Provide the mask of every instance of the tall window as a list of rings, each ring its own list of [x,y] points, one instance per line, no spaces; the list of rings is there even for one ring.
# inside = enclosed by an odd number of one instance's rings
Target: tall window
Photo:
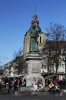
[[[41,35],[40,37],[40,44],[41,42]]]

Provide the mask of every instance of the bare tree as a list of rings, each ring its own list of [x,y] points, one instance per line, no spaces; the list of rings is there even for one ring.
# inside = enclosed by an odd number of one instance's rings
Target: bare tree
[[[59,63],[59,56],[61,53],[61,48],[65,47],[62,45],[64,45],[64,41],[66,41],[66,29],[64,28],[65,27],[59,24],[54,24],[50,23],[50,26],[47,28],[46,29],[47,40],[46,43],[46,48],[43,49],[44,55],[46,51],[48,62],[47,66],[48,68],[48,72],[49,74],[49,69],[53,61],[53,63],[56,63],[56,73],[57,75],[57,71]]]
[[[66,40],[66,31],[65,27],[60,24],[54,24],[50,23],[50,26],[47,28],[46,29],[47,34],[46,32],[47,38],[49,40],[56,40],[54,41]]]
[[[19,57],[23,55],[23,52],[21,48],[16,52],[16,50],[13,55],[15,57],[13,58]]]
[[[19,49],[17,53],[16,51],[14,54],[14,62],[19,65],[15,67],[18,71],[18,74],[22,73],[26,73],[26,67],[27,69],[26,64],[26,62],[23,56],[23,52],[22,49]]]
[[[19,65],[17,66],[16,67],[17,71],[18,69],[18,74],[22,73],[20,74],[25,73],[26,73],[26,67],[27,69],[26,64],[26,63],[23,57],[23,55],[20,57],[15,57],[17,58],[13,61],[17,64]]]

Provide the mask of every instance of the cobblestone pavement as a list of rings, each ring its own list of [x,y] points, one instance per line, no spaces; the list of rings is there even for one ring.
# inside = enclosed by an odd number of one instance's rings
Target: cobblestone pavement
[[[17,92],[14,94],[8,94],[7,91],[0,91],[0,100],[50,100],[48,99],[53,100],[66,100],[66,92],[65,94],[61,92],[61,94],[53,94],[55,95],[50,94],[46,91],[40,92],[32,92],[32,93],[29,91],[23,90],[26,88],[23,89],[22,87],[23,91],[20,91],[22,92],[18,94],[18,92]]]
[[[48,95],[50,96],[41,95],[35,96],[37,95],[29,95],[21,96],[9,95],[0,95],[0,100],[66,100],[66,97],[64,96],[54,96]]]

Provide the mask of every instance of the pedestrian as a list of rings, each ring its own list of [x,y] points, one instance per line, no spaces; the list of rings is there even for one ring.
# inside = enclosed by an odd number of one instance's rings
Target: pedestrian
[[[59,84],[55,83],[55,93],[59,93],[60,95],[60,91]]]
[[[41,78],[39,78],[38,81],[38,90],[40,87],[40,90],[43,90],[43,83]]]
[[[49,93],[52,94],[56,93],[55,92],[55,86],[53,82],[51,80],[49,86],[48,84],[49,89]]]
[[[32,81],[32,84],[34,91],[38,91],[37,81],[35,77],[34,77]]]

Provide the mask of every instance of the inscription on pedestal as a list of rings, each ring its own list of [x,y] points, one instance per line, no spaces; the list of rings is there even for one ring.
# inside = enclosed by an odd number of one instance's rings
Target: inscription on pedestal
[[[40,64],[38,63],[34,63],[32,67],[32,73],[40,73]]]

